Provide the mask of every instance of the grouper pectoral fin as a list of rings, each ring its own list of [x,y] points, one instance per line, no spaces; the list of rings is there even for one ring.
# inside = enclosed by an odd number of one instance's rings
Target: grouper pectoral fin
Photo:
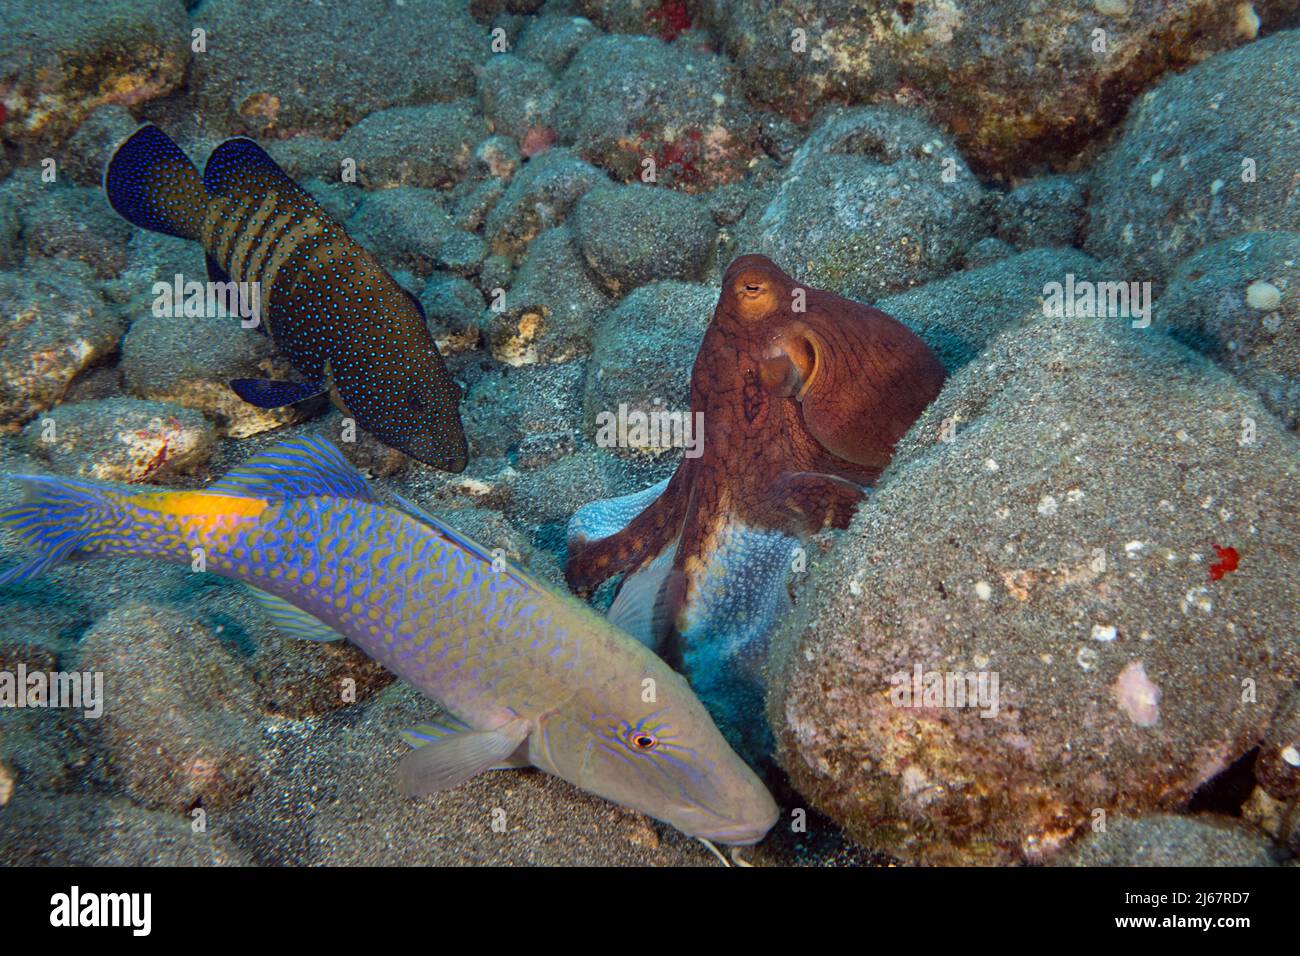
[[[398,781],[400,790],[407,796],[421,796],[453,788],[478,774],[510,760],[527,738],[532,724],[524,718],[516,718],[491,731],[466,731],[438,737],[406,755],[399,764]]]
[[[334,642],[344,640],[344,636],[314,616],[296,607],[284,600],[250,585],[246,588],[250,595],[260,606],[270,622],[280,630],[290,637],[318,642]]]
[[[228,385],[243,401],[263,409],[272,409],[294,404],[325,393],[329,389],[325,382],[301,383],[269,379],[244,378],[231,380]]]
[[[260,498],[275,501],[315,496],[346,498],[375,503],[379,500],[365,480],[329,440],[316,436],[303,436],[277,444],[251,457],[224,477],[207,488],[205,492],[242,497]]]

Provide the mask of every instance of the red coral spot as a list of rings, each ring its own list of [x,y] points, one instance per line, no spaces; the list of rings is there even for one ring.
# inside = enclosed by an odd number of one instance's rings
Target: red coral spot
[[[1237,570],[1239,562],[1239,555],[1235,548],[1229,547],[1221,547],[1214,543],[1214,549],[1219,560],[1209,567],[1209,576],[1212,581],[1218,581],[1227,573]]]
[[[557,134],[551,128],[541,125],[536,125],[529,128],[526,132],[521,143],[521,153],[526,158],[530,158],[547,150],[553,146],[557,140]]]
[[[686,3],[681,0],[663,0],[660,6],[647,12],[646,19],[650,24],[658,24],[659,37],[669,43],[691,28],[691,18]]]

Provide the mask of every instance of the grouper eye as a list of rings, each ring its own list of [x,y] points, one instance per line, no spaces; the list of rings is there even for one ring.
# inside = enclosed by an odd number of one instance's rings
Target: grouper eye
[[[658,738],[651,734],[641,731],[632,731],[628,736],[628,742],[632,749],[639,752],[647,752],[654,749],[659,743]]]
[[[422,413],[427,409],[427,405],[422,396],[415,392],[409,392],[407,396],[407,403],[411,410],[417,413]]]

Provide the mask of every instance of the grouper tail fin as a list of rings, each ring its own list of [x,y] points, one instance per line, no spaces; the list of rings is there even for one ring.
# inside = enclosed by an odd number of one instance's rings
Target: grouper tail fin
[[[115,532],[121,520],[120,510],[114,505],[118,495],[104,487],[93,483],[58,476],[12,475],[8,477],[21,483],[27,491],[26,500],[21,504],[0,511],[0,523],[13,531],[36,553],[30,560],[0,573],[0,586],[37,577],[75,552],[85,549]]]
[[[208,193],[196,168],[176,144],[156,126],[144,125],[119,145],[106,165],[103,182],[104,193],[113,209],[137,227],[192,240],[200,239],[202,226],[207,213]]]

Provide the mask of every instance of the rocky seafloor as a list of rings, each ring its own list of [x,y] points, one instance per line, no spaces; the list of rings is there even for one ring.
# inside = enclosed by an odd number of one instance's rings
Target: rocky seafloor
[[[879,307],[917,331],[950,374],[847,531],[820,534],[772,642],[767,713],[777,744],[773,789],[786,812],[767,841],[743,854],[751,864],[1280,864],[1300,850],[1300,506],[1300,2],[1191,0],[823,0],[469,0],[135,0],[80,4],[7,0],[0,12],[0,469],[197,489],[268,444],[305,431],[338,437],[340,414],[321,401],[268,412],[240,402],[227,381],[290,373],[268,339],[223,320],[153,315],[152,283],[205,274],[199,246],[132,228],[106,205],[98,181],[111,147],[143,120],[158,123],[198,162],[228,135],[253,135],[417,297],[458,382],[472,462],[460,476],[431,471],[363,435],[341,448],[366,473],[562,589],[563,525],[579,504],[636,491],[672,472],[678,451],[596,447],[593,419],[605,409],[681,407],[723,269],[738,253],[763,252],[799,280]],[[0,669],[103,671],[110,696],[101,719],[45,709],[0,710],[0,864],[712,864],[700,843],[537,772],[488,774],[432,799],[407,801],[391,783],[401,729],[428,717],[428,703],[350,647],[308,645],[280,635],[233,582],[138,560],[65,563],[37,581],[0,588]],[[889,678],[919,662],[936,671],[999,673],[1000,710],[891,707]],[[1135,283],[1150,296],[1150,314],[1048,314],[1049,283]],[[1219,546],[1236,551],[1236,570],[1212,574]],[[19,499],[15,483],[0,481],[0,508]]]

